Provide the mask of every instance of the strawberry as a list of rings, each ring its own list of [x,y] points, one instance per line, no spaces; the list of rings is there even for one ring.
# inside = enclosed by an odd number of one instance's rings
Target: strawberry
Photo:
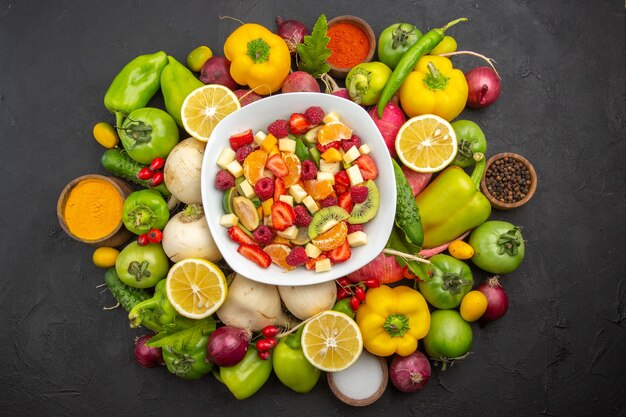
[[[241,147],[253,143],[254,137],[252,129],[247,129],[249,130],[232,135],[229,139],[230,144],[232,149],[236,150]]]
[[[305,133],[313,127],[304,115],[300,113],[294,113],[290,116],[289,123],[289,128],[291,133],[295,135],[300,135]]]
[[[239,244],[243,244],[256,245],[256,242],[239,227],[237,226],[233,226],[228,229],[228,234],[231,239]]]
[[[286,195],[286,190],[283,179],[281,178],[276,178],[274,184],[274,191],[273,200],[275,201],[279,201],[281,195]]]
[[[354,205],[352,200],[351,193],[350,191],[346,191],[338,196],[338,206],[342,208],[348,212],[349,214],[352,210]]]
[[[295,220],[295,213],[291,205],[281,201],[274,201],[271,210],[271,214],[272,224],[275,229],[279,231],[283,231],[294,224]]]
[[[376,178],[378,174],[378,170],[376,165],[372,157],[368,155],[361,155],[353,162],[358,165],[362,176],[364,180],[372,180]]]
[[[331,261],[334,264],[343,262],[347,260],[351,257],[351,249],[349,244],[347,240],[345,240],[342,245],[330,251],[325,252],[325,253]]]
[[[276,177],[283,177],[288,175],[289,171],[288,167],[285,162],[280,155],[276,154],[268,158],[266,162],[266,168],[273,172]]]
[[[351,184],[348,174],[345,170],[341,170],[335,174],[335,183],[334,187],[337,194],[342,194],[348,190]]]
[[[243,243],[239,247],[237,251],[242,255],[256,263],[263,268],[268,268],[271,264],[271,260],[270,256],[266,253],[257,245],[252,245]]]
[[[316,146],[319,152],[322,153],[326,152],[328,149],[333,148],[340,150],[341,148],[341,140],[337,140],[323,145],[319,144],[321,143],[317,143]]]

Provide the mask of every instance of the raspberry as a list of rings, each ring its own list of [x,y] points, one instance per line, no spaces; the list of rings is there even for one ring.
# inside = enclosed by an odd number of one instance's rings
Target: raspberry
[[[296,246],[298,247],[293,248],[287,256],[286,259],[287,264],[294,266],[304,265],[308,261],[308,257],[304,248],[300,246]]]
[[[294,224],[299,227],[304,227],[309,225],[312,219],[307,209],[302,205],[299,205],[294,208],[295,217]]]
[[[273,239],[273,234],[271,230],[267,225],[261,225],[253,231],[253,235],[255,239],[259,244],[266,245],[272,243]]]
[[[289,124],[287,120],[278,119],[273,122],[267,127],[267,131],[271,134],[277,138],[283,138],[289,135]]]
[[[244,145],[236,149],[236,160],[242,165],[245,159],[252,151],[252,147],[249,145]]]
[[[348,224],[348,234],[350,234],[359,231],[363,231],[364,229],[364,225],[362,224]]]
[[[304,180],[309,180],[316,179],[317,177],[317,168],[314,162],[309,160],[304,160],[301,164],[301,179]]]
[[[359,136],[353,134],[350,139],[344,140],[341,141],[341,145],[343,150],[347,152],[352,146],[356,146],[357,150],[361,145],[361,140]]]
[[[335,206],[338,204],[338,200],[337,197],[330,195],[332,196],[329,196],[320,201],[321,208],[322,207],[328,207]]]
[[[216,188],[221,191],[225,191],[235,185],[235,179],[227,170],[221,169],[216,175]]]
[[[362,203],[367,200],[368,194],[368,188],[364,186],[355,186],[350,189],[352,200],[352,201],[356,204]]]
[[[323,109],[317,106],[312,106],[308,108],[305,110],[304,115],[308,121],[312,124],[317,125],[321,123],[323,119],[325,114]]]
[[[272,197],[274,192],[274,182],[270,178],[264,177],[257,182],[254,187],[255,192],[260,199],[264,201]]]

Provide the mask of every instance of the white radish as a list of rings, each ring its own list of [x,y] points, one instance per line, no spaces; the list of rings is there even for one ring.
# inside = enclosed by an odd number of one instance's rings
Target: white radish
[[[323,311],[331,310],[336,300],[337,292],[335,281],[328,281],[323,283],[301,286],[278,286],[280,296],[286,307],[294,316],[302,320],[305,320]]]
[[[201,205],[193,204],[188,206],[182,211],[178,213],[169,220],[163,231],[162,247],[169,258],[174,262],[178,262],[190,258],[202,258],[214,262],[221,260],[222,256],[211,235],[203,209]]]
[[[173,148],[166,160],[164,171],[164,180],[172,195],[185,204],[202,204],[201,183],[201,171],[204,152],[206,144],[193,138],[189,138],[182,141]]]

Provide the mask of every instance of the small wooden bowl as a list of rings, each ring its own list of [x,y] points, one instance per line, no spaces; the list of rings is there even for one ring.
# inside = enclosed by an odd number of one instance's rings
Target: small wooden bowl
[[[376,357],[380,364],[382,371],[382,378],[381,385],[375,393],[369,397],[362,399],[356,399],[350,398],[345,395],[338,389],[334,380],[333,373],[327,373],[327,382],[332,392],[338,399],[347,404],[353,406],[366,406],[372,404],[380,398],[384,392],[388,384],[389,374],[387,362],[385,358],[380,357]],[[362,354],[370,354],[364,350]]]
[[[488,200],[493,208],[501,210],[510,210],[521,206],[530,200],[536,191],[537,183],[537,175],[535,169],[529,161],[521,155],[514,153],[504,152],[506,153],[500,153],[493,156],[487,161],[485,171],[480,184],[481,190]],[[530,174],[530,179],[531,183],[528,192],[524,198],[514,203],[504,203],[496,199],[489,191],[486,184],[486,173],[490,166],[498,160],[505,158],[508,157],[522,163],[526,168]]]
[[[356,16],[350,15],[342,15],[331,19],[328,23],[329,28],[333,25],[342,22],[353,24],[363,30],[367,36],[370,47],[368,54],[363,62],[370,62],[373,58],[376,47],[376,37],[370,25],[362,19]],[[331,69],[329,73],[333,78],[345,79],[348,73],[353,67],[345,68],[336,67],[329,63]]]
[[[118,246],[126,242],[132,237],[132,233],[126,229],[121,218],[120,221],[112,232],[101,238],[93,240],[79,238],[70,231],[64,217],[65,206],[71,190],[82,181],[90,179],[95,179],[104,181],[113,186],[124,200],[133,190],[127,183],[117,178],[110,177],[94,174],[89,174],[77,178],[71,181],[62,191],[57,204],[57,217],[62,228],[69,236],[78,241],[98,247],[103,246]]]

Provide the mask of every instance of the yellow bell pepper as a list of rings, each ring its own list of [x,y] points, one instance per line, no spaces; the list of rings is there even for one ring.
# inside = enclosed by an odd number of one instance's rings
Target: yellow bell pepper
[[[400,103],[407,116],[412,117],[424,114],[434,114],[451,121],[461,113],[466,105],[468,94],[468,86],[465,76],[461,70],[453,68],[452,62],[448,58],[437,56],[426,55],[419,60],[414,70],[407,77],[400,88]]]
[[[418,340],[426,336],[430,327],[430,313],[425,299],[418,291],[406,286],[391,287],[383,285],[377,288],[367,290],[365,303],[357,309],[356,321],[361,331],[365,348],[370,352],[378,356],[389,356],[395,353],[405,357],[416,351],[418,346]]]
[[[289,73],[291,65],[291,58],[289,50],[284,40],[261,25],[250,23],[239,26],[226,40],[224,46],[225,57],[231,62],[230,73],[234,80],[241,85],[247,85],[258,94],[267,95],[280,89],[283,82]]]

